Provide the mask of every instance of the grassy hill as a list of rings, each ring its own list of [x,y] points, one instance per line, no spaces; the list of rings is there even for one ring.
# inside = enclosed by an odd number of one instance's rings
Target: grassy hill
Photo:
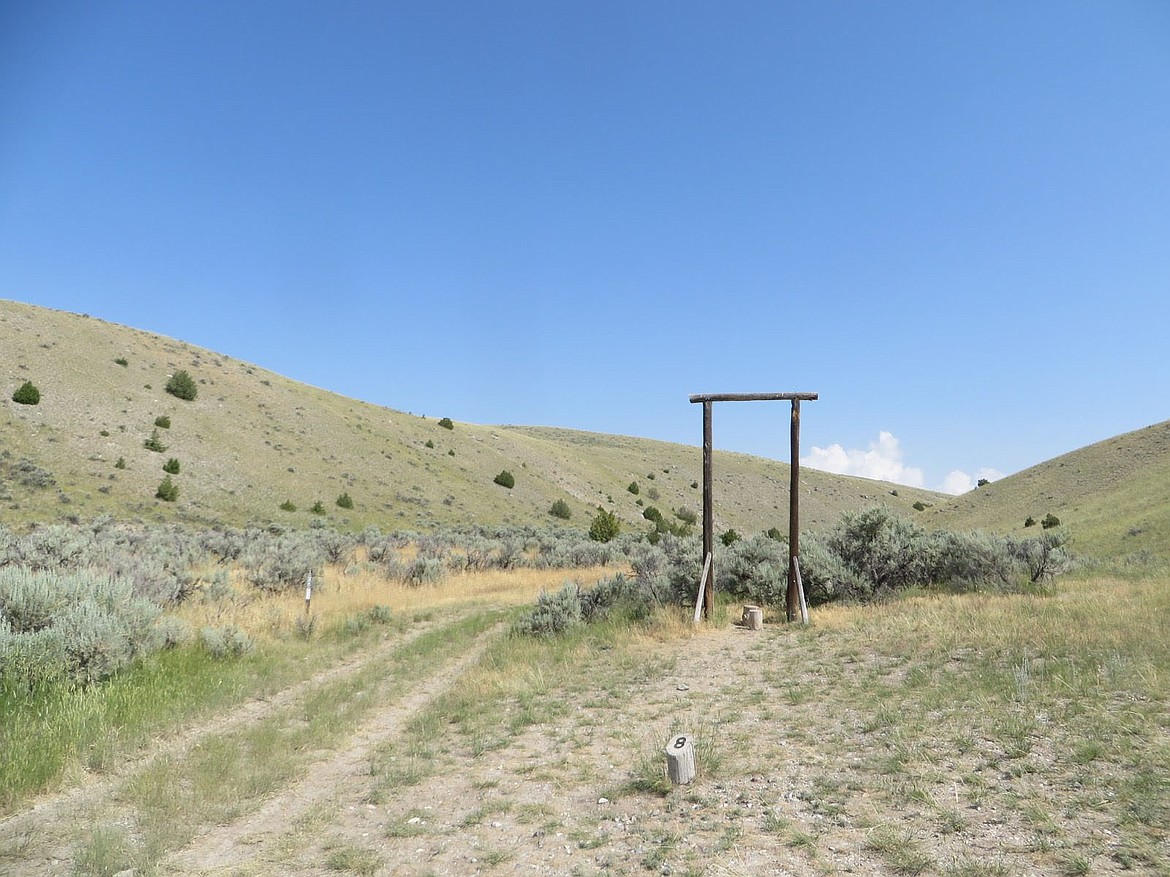
[[[0,522],[10,526],[108,513],[123,518],[232,525],[276,521],[295,527],[322,519],[337,527],[426,530],[445,524],[565,524],[548,513],[555,499],[564,499],[573,514],[567,525],[585,528],[599,504],[611,509],[629,526],[649,527],[640,514],[651,504],[667,515],[679,507],[701,510],[701,451],[693,446],[543,427],[488,426],[457,422],[448,430],[437,421],[354,400],[288,379],[259,367],[165,337],[88,317],[0,300]],[[787,525],[789,468],[782,462],[716,451],[716,526],[748,533]],[[806,470],[802,470],[802,524],[807,527],[831,526],[842,511],[880,503],[912,516],[914,503],[938,504],[945,498],[932,492]],[[169,458],[179,461],[178,500],[168,503],[154,497]],[[182,369],[196,381],[197,399],[187,402],[164,392],[167,380]],[[18,405],[11,396],[27,380],[42,394],[38,405]],[[505,468],[515,475],[511,491],[492,481]],[[144,448],[156,429],[165,452]],[[344,492],[354,501],[350,510],[335,503]],[[167,429],[154,426],[159,417],[170,419]],[[320,501],[324,517],[309,510]]]
[[[984,529],[1000,532],[1028,533],[1037,531],[1024,526],[1029,516],[1039,523],[1048,513],[1057,516],[1071,531],[1075,551],[1100,557],[1166,555],[1170,549],[1170,420],[1085,447],[1037,465],[928,510],[921,519],[930,526],[961,530]]]

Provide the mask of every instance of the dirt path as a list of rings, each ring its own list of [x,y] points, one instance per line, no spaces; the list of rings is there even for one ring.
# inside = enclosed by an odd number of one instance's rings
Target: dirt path
[[[135,759],[124,762],[111,772],[87,775],[81,784],[42,798],[30,807],[0,821],[0,850],[24,850],[20,867],[3,872],[11,877],[47,873],[70,859],[73,831],[101,801],[110,799],[121,784],[150,765],[162,759],[180,760],[203,741],[264,720],[320,686],[352,676],[368,665],[409,644],[432,629],[434,624],[420,624],[397,636],[389,636],[375,648],[345,658],[330,667],[268,697],[247,700],[225,714],[219,714],[154,743],[148,752]]]
[[[358,730],[335,756],[312,766],[298,782],[267,802],[253,814],[205,834],[187,849],[170,857],[159,866],[162,874],[215,874],[228,871],[246,861],[264,858],[266,851],[309,809],[368,779],[370,756],[374,747],[398,733],[410,718],[447,690],[466,670],[478,661],[503,626],[499,626],[480,637],[475,647],[417,685],[407,696],[380,712]]]
[[[697,733],[722,732],[727,726],[716,723],[732,690],[757,674],[737,672],[758,648],[763,637],[730,627],[683,641],[648,645],[624,661],[600,658],[590,679],[571,697],[573,705],[552,720],[530,726],[501,747],[479,755],[454,739],[432,776],[377,807],[368,802],[369,778],[354,777],[344,796],[332,802],[327,826],[284,847],[275,859],[256,858],[242,874],[255,877],[327,875],[340,850],[352,851],[351,873],[394,875],[534,874],[547,877],[571,874],[698,873],[814,877],[818,872],[803,855],[777,853],[776,834],[762,829],[768,812],[795,810],[793,791],[802,779],[789,769],[760,772],[738,763],[724,767],[724,776],[663,796],[624,792],[645,757],[654,761],[671,732],[682,727]],[[364,855],[375,866],[358,871]]]

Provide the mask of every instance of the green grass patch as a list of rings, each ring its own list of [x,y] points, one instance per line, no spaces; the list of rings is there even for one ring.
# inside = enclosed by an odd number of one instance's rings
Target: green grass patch
[[[263,648],[233,659],[217,658],[194,644],[154,654],[104,682],[86,687],[64,684],[42,686],[32,691],[0,685],[0,813],[10,813],[31,795],[51,789],[72,763],[98,773],[115,767],[148,746],[161,733],[255,697],[268,695],[303,680],[322,667],[378,639],[381,631],[372,630],[360,636],[350,635],[309,643],[294,639],[269,643]]]

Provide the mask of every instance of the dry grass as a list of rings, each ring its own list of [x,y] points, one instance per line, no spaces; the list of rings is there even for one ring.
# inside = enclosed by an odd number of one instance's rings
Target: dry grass
[[[533,602],[541,591],[559,588],[565,580],[573,580],[584,586],[593,586],[599,579],[616,573],[613,567],[600,566],[574,570],[494,570],[454,574],[435,584],[412,586],[389,580],[377,573],[358,569],[348,574],[342,566],[330,566],[313,591],[310,612],[319,628],[329,627],[376,606],[388,606],[395,615],[408,616],[440,609],[484,604],[516,606]],[[296,628],[298,621],[306,615],[304,590],[292,590],[275,594],[263,594],[243,581],[235,581],[230,594],[215,600],[189,600],[174,613],[196,628],[233,625],[258,638],[278,636]]]

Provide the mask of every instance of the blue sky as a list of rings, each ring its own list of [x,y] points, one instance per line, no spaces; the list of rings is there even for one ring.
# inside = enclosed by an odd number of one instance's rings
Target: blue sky
[[[803,409],[803,449],[808,464],[953,490],[1170,417],[1166,339],[1170,325],[1170,4],[1151,2],[501,2],[0,2],[0,297],[91,315],[189,341],[339,393],[406,411],[475,422],[555,425],[698,444],[702,422],[691,392],[819,391]],[[717,405],[715,446],[788,459],[786,404]]]

